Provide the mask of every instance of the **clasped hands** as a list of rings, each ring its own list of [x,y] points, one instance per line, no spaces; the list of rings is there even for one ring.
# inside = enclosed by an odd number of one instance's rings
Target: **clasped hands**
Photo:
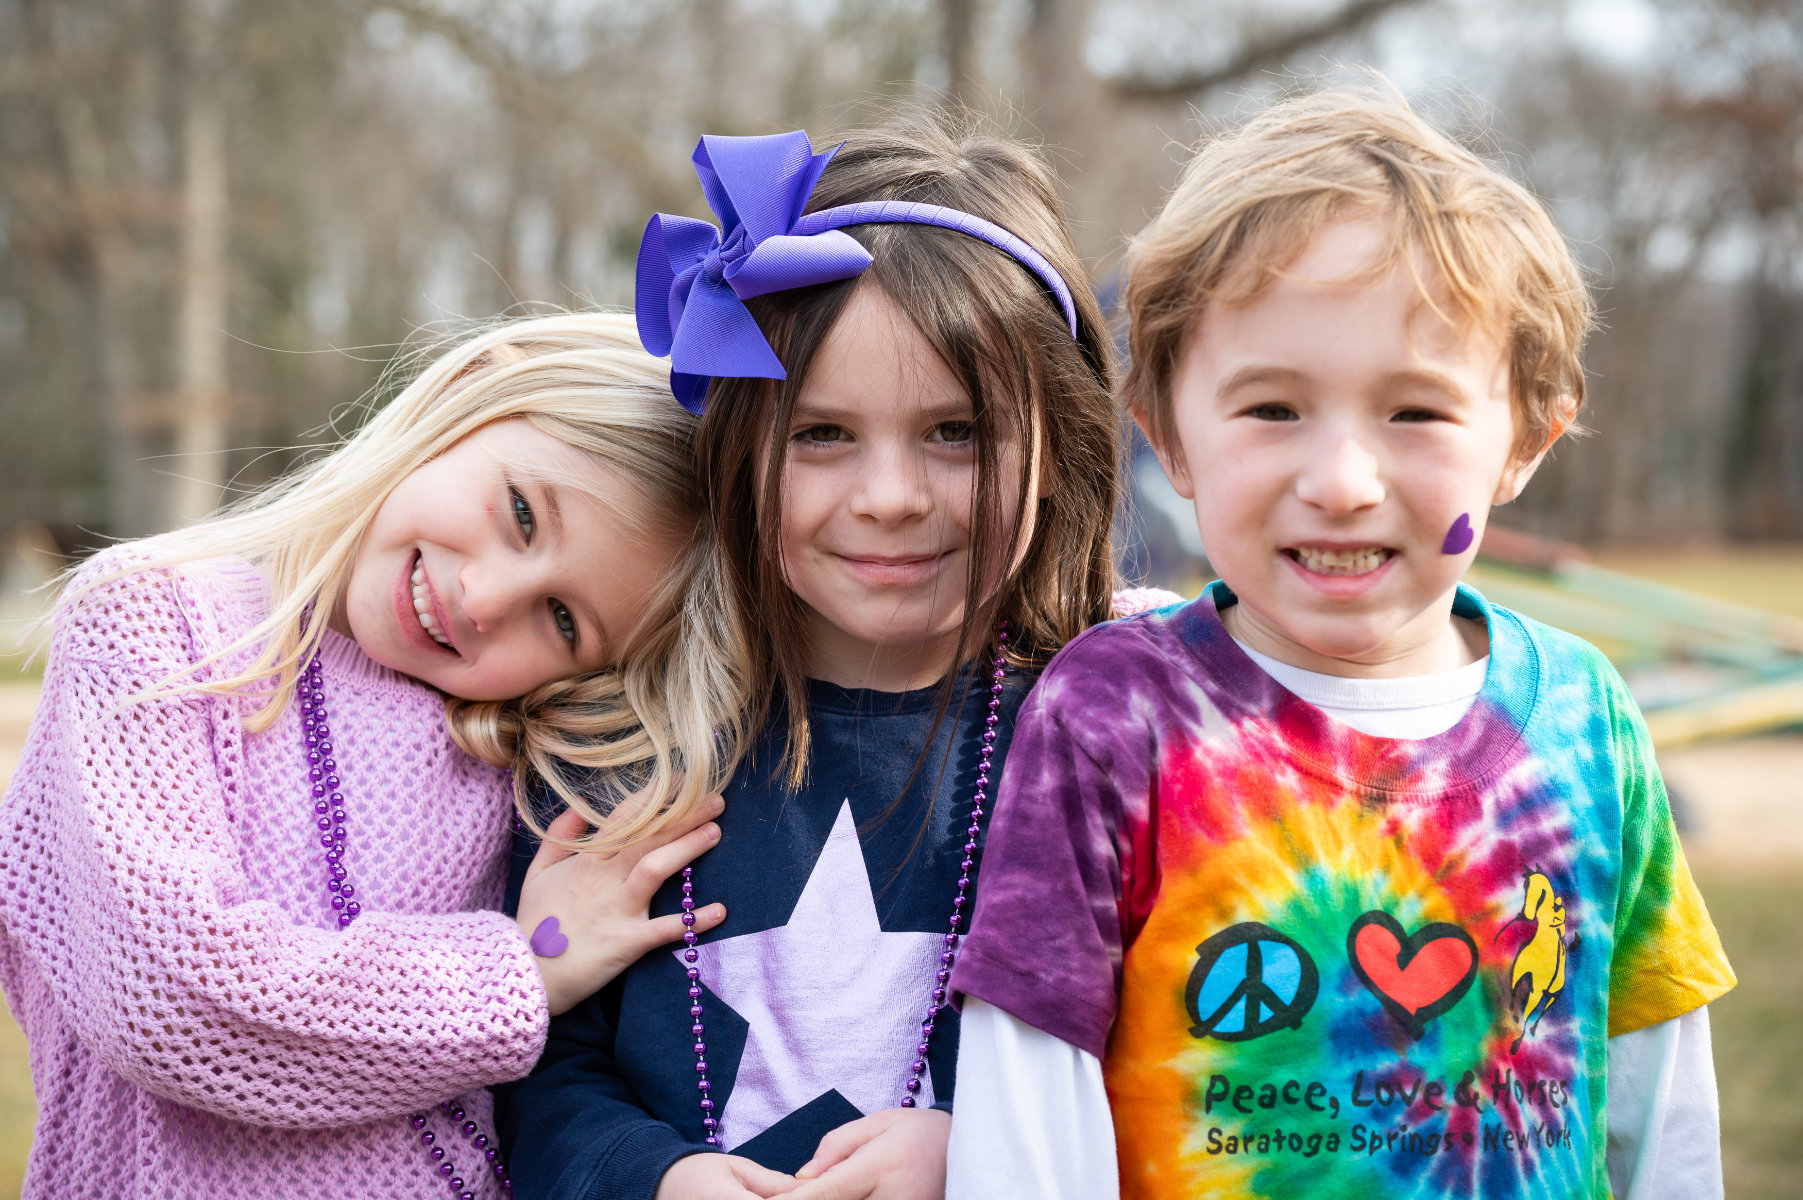
[[[665,1173],[654,1200],[744,1200],[781,1196],[788,1200],[942,1200],[945,1186],[945,1160],[951,1118],[939,1109],[888,1109],[843,1125],[823,1138],[813,1158],[792,1176],[773,1171],[742,1157],[710,1153],[691,1155],[679,1160]]]

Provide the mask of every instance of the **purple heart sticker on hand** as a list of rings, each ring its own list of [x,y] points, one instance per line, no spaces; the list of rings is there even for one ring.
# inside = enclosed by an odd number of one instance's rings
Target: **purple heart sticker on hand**
[[[530,948],[539,957],[552,958],[560,955],[569,947],[569,939],[561,932],[559,919],[555,916],[550,916],[543,919],[535,929],[530,939]]]
[[[1474,537],[1468,513],[1461,513],[1453,523],[1445,537],[1442,548],[1443,555],[1458,555],[1464,553],[1472,544]]]

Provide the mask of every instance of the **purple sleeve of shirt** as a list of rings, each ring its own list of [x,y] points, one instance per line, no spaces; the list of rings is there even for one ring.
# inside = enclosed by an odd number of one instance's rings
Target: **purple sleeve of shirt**
[[[1092,634],[1074,643],[1048,669],[1022,710],[1007,760],[977,883],[977,911],[951,980],[954,991],[981,999],[1028,1024],[1101,1058],[1115,1016],[1123,948],[1122,883],[1132,873],[1134,797],[1145,797],[1152,759],[1146,732],[1127,696],[1138,672],[1113,670]]]

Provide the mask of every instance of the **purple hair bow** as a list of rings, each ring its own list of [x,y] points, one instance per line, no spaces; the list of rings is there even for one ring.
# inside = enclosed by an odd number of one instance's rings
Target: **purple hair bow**
[[[872,263],[870,252],[841,228],[850,225],[900,222],[938,225],[1002,248],[1034,273],[1056,295],[1073,337],[1079,331],[1076,310],[1066,282],[1042,255],[1010,232],[973,215],[940,206],[901,201],[860,202],[805,215],[802,211],[834,151],[815,155],[805,131],[758,137],[703,136],[692,157],[708,204],[721,221],[721,230],[704,221],[659,213],[648,221],[637,260],[635,299],[637,327],[646,351],[672,359],[671,387],[678,401],[691,412],[703,412],[708,381],[715,377],[786,378],[786,372],[743,302],[753,296],[856,277]]]

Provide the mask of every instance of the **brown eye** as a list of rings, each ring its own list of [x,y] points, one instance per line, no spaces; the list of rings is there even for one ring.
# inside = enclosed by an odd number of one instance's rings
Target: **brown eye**
[[[962,444],[969,442],[974,438],[974,421],[945,421],[934,425],[930,440],[943,443]]]
[[[794,435],[796,440],[817,444],[831,444],[845,440],[847,435],[843,427],[832,425],[813,425],[801,429]]]
[[[1253,406],[1245,414],[1260,421],[1295,421],[1300,419],[1298,413],[1292,408],[1286,405],[1277,403],[1266,403]]]

